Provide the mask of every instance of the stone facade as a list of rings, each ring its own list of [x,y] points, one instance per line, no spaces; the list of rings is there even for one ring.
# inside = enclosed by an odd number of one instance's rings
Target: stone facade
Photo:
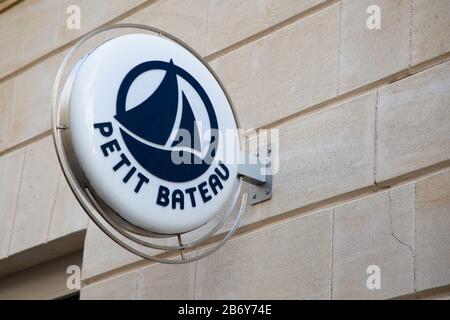
[[[24,270],[83,250],[81,299],[153,299],[164,298],[187,299],[338,299],[449,298],[450,286],[450,45],[450,0],[267,0],[261,1],[217,0],[23,0],[0,13],[0,265],[0,296],[8,297],[1,284]],[[50,132],[51,91],[57,69],[69,47],[84,34],[101,25],[124,22],[147,24],[171,33],[192,46],[217,71],[234,103],[244,129],[279,128],[280,171],[274,178],[273,200],[249,208],[240,231],[220,251],[195,263],[179,266],[168,266],[145,261],[121,248],[91,224],[72,194],[57,163]],[[69,30],[66,26],[68,5],[77,5],[81,10],[81,30]],[[367,7],[377,5],[381,14],[381,29],[369,30]],[[381,288],[368,289],[368,268],[375,265],[380,268]]]

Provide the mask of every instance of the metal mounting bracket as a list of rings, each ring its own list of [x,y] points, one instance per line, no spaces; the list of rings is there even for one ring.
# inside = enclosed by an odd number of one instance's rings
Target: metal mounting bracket
[[[271,148],[268,144],[264,157],[257,153],[255,156],[246,153],[244,156],[244,160],[239,166],[238,171],[238,175],[243,177],[243,180],[251,185],[250,190],[250,203],[254,205],[272,198],[272,184],[273,176],[269,173],[272,165],[271,158]]]

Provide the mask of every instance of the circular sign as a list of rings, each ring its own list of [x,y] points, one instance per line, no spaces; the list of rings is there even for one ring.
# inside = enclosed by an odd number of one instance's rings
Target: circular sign
[[[202,61],[182,44],[156,35],[142,34],[128,34],[105,42],[92,51],[82,60],[74,71],[69,100],[69,123],[70,137],[76,159],[90,186],[98,197],[122,218],[138,228],[162,234],[177,234],[190,231],[203,225],[219,213],[232,193],[238,170],[236,158],[239,147],[236,122],[230,102],[216,77]]]

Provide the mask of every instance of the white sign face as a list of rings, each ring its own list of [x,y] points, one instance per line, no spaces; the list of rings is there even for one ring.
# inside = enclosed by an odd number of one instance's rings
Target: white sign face
[[[231,106],[222,88],[212,73],[195,55],[175,41],[149,34],[132,34],[115,38],[104,43],[91,52],[81,63],[74,77],[69,103],[69,130],[76,158],[90,185],[101,199],[125,220],[136,226],[149,231],[165,234],[175,234],[190,231],[204,224],[221,211],[233,190],[237,176],[238,167],[235,157],[239,148],[236,123]]]

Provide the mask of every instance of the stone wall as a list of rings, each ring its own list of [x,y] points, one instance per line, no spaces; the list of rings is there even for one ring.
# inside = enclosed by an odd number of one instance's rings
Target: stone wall
[[[39,263],[83,249],[81,298],[199,298],[381,299],[401,297],[448,297],[450,284],[450,0],[149,0],[24,0],[0,13],[0,275],[10,274]],[[57,163],[50,134],[51,91],[56,71],[68,49],[85,33],[99,26],[123,22],[141,23],[160,28],[182,39],[199,52],[218,74],[232,98],[243,128],[279,128],[280,171],[274,178],[273,200],[252,207],[244,218],[240,232],[217,253],[190,265],[166,266],[144,261],[117,246],[90,223],[72,195]],[[68,30],[66,8],[73,3],[81,8],[81,30]],[[381,271],[381,290],[369,290],[366,285],[369,265],[378,265]],[[366,24],[370,4],[381,8],[381,30],[369,30]]]

